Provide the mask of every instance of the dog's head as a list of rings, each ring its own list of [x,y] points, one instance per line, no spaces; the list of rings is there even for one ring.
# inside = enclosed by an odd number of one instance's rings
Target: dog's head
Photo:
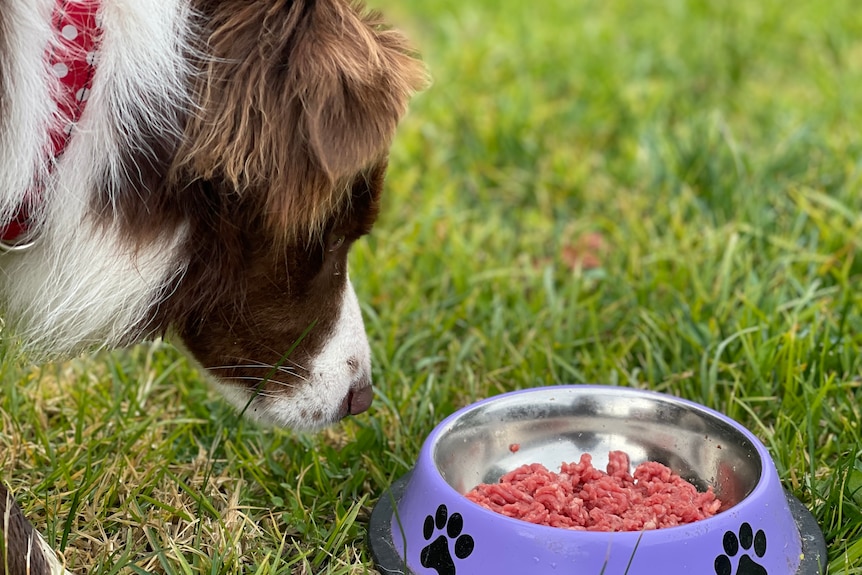
[[[281,227],[270,224],[266,208],[248,206],[246,201],[232,194],[232,186],[210,180],[193,182],[192,187],[204,196],[215,195],[217,205],[189,207],[199,211],[187,239],[188,267],[171,287],[158,309],[155,324],[169,329],[173,338],[210,373],[215,386],[238,408],[254,419],[292,428],[312,429],[367,409],[371,402],[370,352],[357,299],[348,276],[347,257],[351,244],[370,230],[376,218],[385,165],[380,161],[356,174],[339,199],[325,209],[311,235],[285,235]],[[219,228],[220,241],[208,241],[213,221]],[[269,198],[269,188],[256,199]]]
[[[349,246],[370,230],[376,219],[391,140],[410,96],[425,84],[425,69],[411,52],[403,36],[348,0],[193,0],[193,11],[172,16],[141,14],[139,20],[153,29],[136,37],[123,34],[135,21],[138,2],[103,12],[102,48],[86,115],[51,177],[60,184],[45,190],[43,235],[33,250],[4,259],[3,291],[10,320],[35,351],[73,352],[93,346],[121,344],[168,333],[206,369],[229,400],[256,420],[308,430],[364,410],[371,404],[370,355],[359,306],[346,269]]]
[[[376,219],[391,140],[411,94],[422,86],[426,74],[400,34],[384,26],[376,14],[367,14],[344,0],[284,0],[273,2],[211,2],[202,9],[207,34],[195,91],[197,110],[190,118],[170,172],[174,206],[172,215],[184,229],[184,272],[169,286],[151,321],[160,328],[168,327],[197,361],[213,375],[217,386],[231,402],[255,419],[294,428],[315,428],[368,408],[371,402],[370,352],[357,299],[348,276],[347,255],[352,243],[369,232]]]
[[[390,143],[410,96],[425,84],[425,71],[401,35],[349,0],[197,0],[169,3],[116,0],[102,4],[99,51],[87,106],[61,158],[47,171],[33,175],[26,162],[0,162],[0,169],[17,177],[45,183],[33,227],[40,239],[30,250],[3,256],[0,284],[7,320],[31,354],[61,355],[168,333],[210,373],[227,398],[257,420],[295,428],[313,429],[367,408],[371,402],[369,349],[359,307],[346,271],[350,245],[371,229],[377,215]],[[0,108],[0,149],[21,147],[13,133],[41,133],[34,127],[53,121],[50,106],[38,105],[38,98],[52,90],[47,79],[42,91],[26,92],[27,84],[0,84],[0,99],[16,105]],[[41,41],[32,34],[17,39],[18,44],[33,41],[33,77],[45,66]],[[0,77],[24,52],[0,41]],[[0,199],[20,202],[29,190],[6,186]],[[43,146],[36,137],[29,152],[39,167]]]

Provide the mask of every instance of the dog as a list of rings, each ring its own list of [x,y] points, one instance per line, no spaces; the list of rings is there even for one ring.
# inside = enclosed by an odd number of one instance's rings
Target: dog
[[[377,217],[390,144],[412,95],[427,85],[426,70],[404,36],[384,23],[380,15],[348,0],[0,0],[0,299],[4,313],[3,342],[36,361],[165,336],[196,361],[227,400],[257,422],[312,431],[369,408],[372,400],[370,353],[359,306],[347,272],[347,254],[352,243],[370,231]],[[0,486],[0,575],[48,573],[56,559],[27,524],[4,488]]]

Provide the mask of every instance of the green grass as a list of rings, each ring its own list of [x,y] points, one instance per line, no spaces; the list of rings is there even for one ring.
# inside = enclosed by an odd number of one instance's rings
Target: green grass
[[[361,297],[372,348],[377,395],[372,411],[315,436],[299,436],[242,424],[171,347],[160,343],[33,370],[6,361],[0,392],[0,477],[13,487],[27,513],[80,573],[365,573],[371,568],[364,540],[369,511],[386,486],[410,467],[426,434],[448,413],[477,399],[507,390],[559,383],[603,383],[659,390],[704,403],[746,424],[769,446],[784,485],[813,511],[829,545],[829,573],[862,573],[862,250],[862,17],[855,0],[746,1],[524,0],[381,0],[373,2],[413,35],[436,81],[415,101],[393,148],[386,203],[375,233],[351,252],[351,275]]]

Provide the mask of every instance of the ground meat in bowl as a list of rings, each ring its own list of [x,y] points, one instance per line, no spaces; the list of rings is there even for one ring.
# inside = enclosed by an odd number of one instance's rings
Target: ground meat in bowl
[[[659,462],[643,462],[630,474],[629,456],[621,451],[609,452],[607,473],[593,467],[590,454],[583,454],[578,463],[563,463],[558,474],[537,463],[522,466],[504,475],[497,484],[479,484],[465,496],[472,501],[503,515],[542,525],[580,530],[605,531],[640,531],[682,525],[713,516],[721,509],[722,502],[714,496],[711,486],[705,493],[698,492],[694,486]]]

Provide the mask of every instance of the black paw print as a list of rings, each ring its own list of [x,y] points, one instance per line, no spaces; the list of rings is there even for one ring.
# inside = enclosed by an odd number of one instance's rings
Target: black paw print
[[[724,534],[723,541],[724,554],[719,555],[715,560],[715,575],[767,575],[767,570],[761,565],[757,563],[750,557],[749,552],[753,547],[753,554],[758,558],[762,558],[766,552],[766,535],[763,530],[758,530],[755,535],[750,524],[746,522],[739,527],[738,537],[733,531],[728,531]],[[739,558],[736,571],[733,571],[732,559],[736,556],[741,548],[745,553]]]
[[[463,517],[458,513],[453,513],[450,517],[446,506],[442,504],[437,509],[435,516],[428,515],[425,520],[423,528],[423,534],[426,541],[430,541],[434,535],[435,529],[439,531],[445,527],[446,531],[421,550],[420,559],[422,566],[436,570],[439,575],[456,575],[456,567],[450,552],[449,540],[454,538],[454,555],[459,559],[465,559],[471,554],[474,548],[474,540],[470,535],[461,534],[463,527]]]

